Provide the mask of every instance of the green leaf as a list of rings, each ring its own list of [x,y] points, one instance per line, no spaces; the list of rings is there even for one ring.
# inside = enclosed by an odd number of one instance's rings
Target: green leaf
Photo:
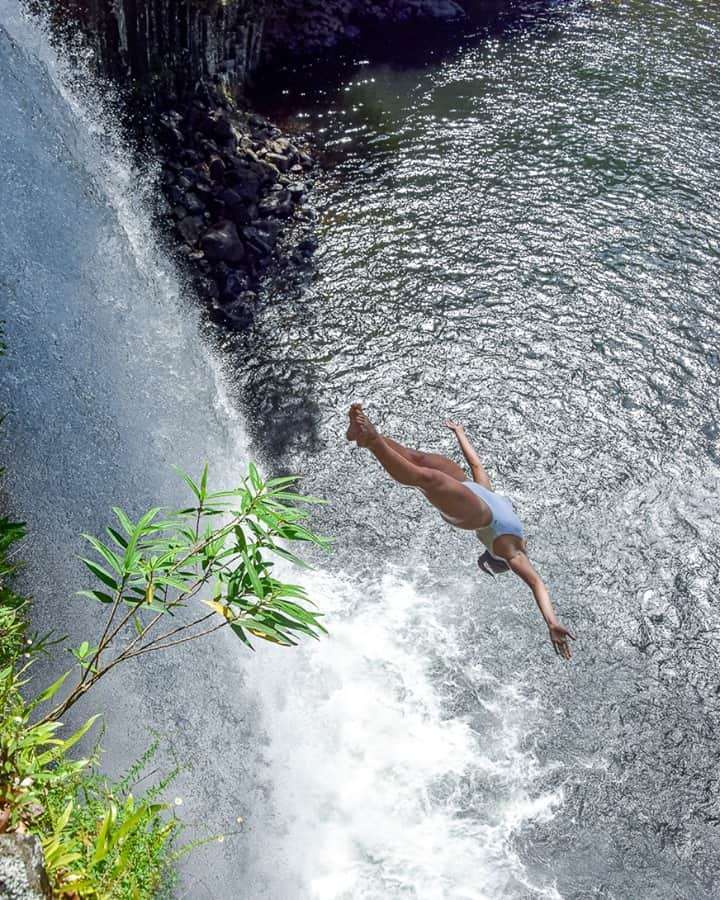
[[[250,480],[254,488],[258,491],[262,490],[263,484],[257,468],[254,463],[250,462],[248,466],[248,471]]]
[[[278,589],[283,597],[292,597],[304,601],[308,600],[306,589],[299,585],[285,584],[280,584]]]
[[[26,534],[25,523],[15,522],[10,521],[7,517],[0,517],[0,553],[7,551],[12,544],[22,539]]]
[[[49,869],[66,869],[81,858],[82,855],[77,851],[67,852],[61,852],[61,848],[57,848],[57,853],[45,852],[47,867]],[[70,886],[61,887],[59,890],[60,895],[71,893],[75,896],[79,896],[76,892],[77,886],[75,882],[71,882]]]
[[[166,585],[175,588],[180,591],[184,591],[188,588],[187,582],[180,578],[160,575],[155,578],[155,583],[158,585]],[[194,577],[195,573],[190,573]]]
[[[167,808],[167,804],[151,804],[147,806],[143,805],[125,820],[122,824],[115,832],[110,835],[109,845],[112,850],[117,846],[132,832],[147,818],[158,813],[162,810]]]
[[[295,646],[296,643],[273,627],[263,622],[259,622],[256,618],[251,619],[247,619],[243,622],[245,629],[255,636],[265,640],[285,646]]]
[[[261,600],[264,598],[265,594],[264,588],[258,576],[256,569],[247,552],[243,551],[241,555],[245,566],[245,570],[249,578],[256,596]]]
[[[283,520],[267,508],[263,506],[258,506],[253,514],[264,523],[270,526],[270,529],[278,531],[282,528],[284,524]]]
[[[266,482],[266,488],[273,488],[278,487],[296,482],[299,480],[299,476],[284,476],[280,477],[277,477],[270,479]]]
[[[266,610],[263,616],[264,621],[271,626],[293,631],[298,631],[317,639],[317,635],[311,626],[302,622],[292,619],[273,610]]]
[[[246,524],[260,542],[264,544],[269,543],[268,539],[270,536],[269,532],[262,527],[259,523],[252,519],[247,519]]]
[[[35,748],[47,744],[58,744],[62,742],[53,738],[53,734],[61,727],[61,723],[55,721],[28,727],[23,736],[17,741],[17,748],[21,749],[30,747]],[[42,774],[36,770],[35,775],[38,777]]]
[[[128,535],[132,533],[134,527],[131,521],[125,513],[121,509],[117,507],[111,508],[120,522],[123,528]]]
[[[139,609],[141,606],[143,610],[150,610],[167,614],[171,616],[173,615],[172,610],[162,602],[155,600],[148,604],[145,600],[144,595],[136,598],[127,596],[123,596],[122,599],[123,603],[132,608]]]
[[[303,495],[295,493],[282,491],[274,491],[270,494],[273,498],[297,502],[315,504],[326,504],[327,500],[310,495]]]
[[[254,650],[254,648],[249,640],[246,635],[243,628],[238,624],[232,623],[230,626],[233,632],[252,650]]]
[[[117,590],[118,585],[112,576],[106,571],[93,561],[81,557],[81,560],[91,572],[93,574],[106,585],[114,590]]]
[[[61,833],[66,827],[70,819],[70,816],[74,807],[74,801],[70,800],[58,819],[54,824],[54,830],[55,834]]]
[[[110,829],[115,823],[117,816],[117,805],[111,802],[110,807],[103,820],[103,822],[95,842],[95,851],[91,860],[91,865],[94,866],[105,859],[110,849],[108,837]]]
[[[200,489],[190,477],[190,476],[177,466],[173,466],[189,487],[195,497],[199,500],[201,499],[201,494]]]
[[[147,532],[151,522],[160,511],[161,507],[156,507],[146,512],[132,529],[125,554],[124,563],[126,570],[132,569],[135,562],[135,551],[140,538]]]
[[[227,581],[226,600],[229,603],[233,603],[237,597],[239,592],[242,592],[243,573],[236,570],[230,576]]]
[[[293,617],[302,622],[305,622],[327,633],[326,630],[317,620],[322,614],[310,611],[295,603],[285,600],[275,600],[272,605],[274,609],[276,607],[288,615]]]
[[[6,667],[0,671],[0,684],[4,683],[5,681],[10,679],[13,673],[13,666],[11,665]]]
[[[116,530],[110,527],[107,527],[106,530],[112,539],[124,550],[127,546],[127,540]]]
[[[41,703],[51,698],[60,688],[73,670],[71,669],[62,674],[59,678],[37,696],[32,702],[28,704],[28,709],[33,709]]]
[[[105,560],[116,572],[118,575],[122,575],[122,569],[119,558],[105,545],[93,536],[86,534],[81,535]]]
[[[237,525],[233,528],[237,544],[237,547],[243,550],[247,549],[247,540],[243,530],[241,526]]]
[[[68,739],[59,743],[57,747],[38,756],[38,760],[41,765],[45,765],[57,758],[64,755],[67,751],[83,737],[101,715],[98,714],[91,717]]]
[[[315,541],[315,536],[302,526],[295,524],[287,524],[281,529],[280,534],[283,538],[290,540],[303,541]]]
[[[168,519],[145,524],[142,519],[139,524],[143,524],[144,534],[152,534],[164,531],[169,531],[176,528],[178,524],[178,519]],[[148,543],[167,544],[167,538],[160,538]],[[146,515],[154,515],[162,510],[159,508]]]
[[[296,565],[301,568],[308,570],[312,568],[309,564],[291,552],[272,544],[269,549],[272,553]]]
[[[11,590],[7,589],[0,589],[0,606],[9,609],[18,609],[26,603],[26,598],[23,597],[16,594]]]
[[[103,603],[113,603],[115,598],[107,593],[95,590],[81,590],[76,592],[77,595],[87,597]]]
[[[202,476],[201,474],[200,491],[201,499],[205,498],[207,494],[208,467],[207,462],[203,469]]]
[[[145,530],[162,509],[162,507],[155,507],[146,512],[137,523],[137,527],[142,530]],[[163,527],[163,525],[161,524],[156,527]]]
[[[278,516],[285,523],[297,522],[309,519],[309,513],[306,511],[294,506],[288,506],[276,501],[270,497],[265,499],[264,506]]]

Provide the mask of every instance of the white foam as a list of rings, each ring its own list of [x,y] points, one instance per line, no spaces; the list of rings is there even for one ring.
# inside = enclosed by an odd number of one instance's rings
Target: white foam
[[[496,728],[485,734],[476,733],[464,717],[449,713],[431,672],[434,657],[450,668],[459,656],[451,628],[442,628],[435,611],[444,598],[429,597],[396,573],[379,574],[379,584],[359,585],[355,580],[318,572],[309,577],[308,588],[328,617],[330,637],[286,656],[259,651],[261,707],[272,742],[268,752],[276,795],[286,831],[282,858],[298,879],[299,896],[322,900],[345,897],[492,898],[504,896],[509,884],[520,884],[526,876],[508,838],[526,821],[550,817],[562,795],[552,792],[530,797],[529,790],[540,773],[534,757],[520,748],[525,708],[521,691],[492,682],[493,703],[485,704]],[[464,674],[471,682],[488,684],[488,674],[479,669]],[[538,896],[555,896],[552,888],[534,886]],[[265,847],[268,834],[258,824]],[[358,596],[374,598],[358,604]]]

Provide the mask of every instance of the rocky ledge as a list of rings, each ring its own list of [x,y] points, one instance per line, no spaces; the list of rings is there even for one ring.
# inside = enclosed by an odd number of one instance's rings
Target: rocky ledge
[[[52,896],[44,864],[44,858],[41,843],[35,835],[14,833],[0,835],[0,900],[47,900]]]
[[[279,263],[278,242],[290,222],[312,222],[316,212],[304,202],[314,162],[306,146],[291,140],[263,116],[241,110],[216,87],[200,83],[186,102],[166,102],[154,127],[155,147],[162,162],[161,186],[167,202],[166,213],[180,239],[182,255],[187,258],[197,290],[217,316],[232,327],[244,328],[252,321],[260,279],[273,264]],[[308,264],[317,245],[309,227],[294,248],[283,247],[283,263]]]

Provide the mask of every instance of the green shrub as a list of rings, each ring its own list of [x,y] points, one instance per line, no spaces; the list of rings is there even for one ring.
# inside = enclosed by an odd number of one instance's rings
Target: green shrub
[[[25,533],[20,525],[0,519],[0,832],[32,832],[40,838],[45,854],[47,871],[55,896],[139,900],[168,896],[172,879],[172,839],[181,827],[176,817],[164,815],[165,805],[157,802],[158,793],[166,786],[168,778],[140,798],[133,795],[132,784],[157,748],[155,743],[124,780],[116,785],[98,774],[95,755],[88,759],[72,759],[68,752],[96,721],[92,718],[68,738],[59,738],[60,721],[33,722],[34,710],[52,699],[61,681],[30,700],[26,700],[32,662],[38,653],[46,652],[51,643],[47,638],[29,637],[24,615],[26,600],[14,593],[7,579],[18,566],[8,560],[12,545]]]
[[[117,785],[93,771],[83,773],[76,781],[76,800],[66,801],[63,790],[50,791],[45,822],[51,835],[44,842],[47,866],[55,873],[56,893],[60,896],[72,896],[125,899],[170,897],[176,879],[172,864],[177,854],[172,850],[173,840],[183,827],[177,818],[165,814],[169,804],[157,802],[157,798],[174,776],[174,772],[139,799],[131,791],[132,776],[139,774],[157,750],[156,741],[129,774]]]
[[[71,651],[78,661],[78,680],[66,698],[49,712],[43,721],[51,721],[62,715],[116,665],[150,652],[161,651],[229,627],[241,642],[252,649],[251,636],[283,646],[294,646],[299,635],[317,638],[324,629],[302,586],[278,580],[273,573],[277,556],[301,567],[306,564],[286,546],[288,542],[309,542],[325,548],[330,542],[309,530],[303,523],[309,516],[298,504],[322,502],[290,491],[294,476],[263,480],[252,463],[247,477],[233,490],[210,492],[207,487],[208,473],[206,466],[197,483],[180,471],[194,498],[190,506],[161,515],[161,508],[152,509],[134,523],[120,508],[113,508],[118,525],[106,528],[108,543],[84,534],[96,557],[81,560],[99,584],[94,589],[77,592],[108,610],[98,642],[86,641]]]

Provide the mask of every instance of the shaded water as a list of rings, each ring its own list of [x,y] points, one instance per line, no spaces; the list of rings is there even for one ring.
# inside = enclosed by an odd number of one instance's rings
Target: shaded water
[[[272,463],[302,472],[304,488],[331,499],[317,521],[338,543],[307,583],[328,616],[329,638],[290,654],[267,650],[246,661],[231,643],[133,671],[108,694],[109,764],[117,768],[143,748],[146,723],[170,735],[193,771],[178,788],[192,817],[225,828],[239,810],[249,825],[243,836],[190,857],[184,881],[187,897],[345,900],[390,898],[711,898],[718,890],[717,645],[718,332],[720,11],[712,2],[641,2],[540,5],[489,36],[480,34],[438,64],[415,69],[365,64],[335,96],[305,110],[299,124],[318,126],[335,163],[317,179],[320,242],[315,278],[297,293],[277,284],[278,303],[262,312],[235,381],[256,446]],[[53,621],[60,581],[64,594],[76,587],[80,569],[61,555],[79,531],[99,528],[112,501],[134,508],[175,498],[167,467],[209,458],[226,483],[245,459],[243,428],[225,399],[226,386],[147,221],[134,178],[101,120],[57,87],[63,78],[44,47],[3,2],[0,54],[3,159],[0,275],[10,348],[0,401],[12,414],[3,439],[16,509],[34,524],[34,586],[44,621]],[[361,398],[386,431],[414,446],[453,451],[445,417],[463,419],[498,487],[513,495],[562,620],[579,632],[575,658],[565,666],[554,656],[528,592],[519,582],[478,578],[473,539],[444,525],[418,497],[383,478],[372,459],[343,442],[345,408]],[[60,616],[75,634],[88,628],[84,612]]]

